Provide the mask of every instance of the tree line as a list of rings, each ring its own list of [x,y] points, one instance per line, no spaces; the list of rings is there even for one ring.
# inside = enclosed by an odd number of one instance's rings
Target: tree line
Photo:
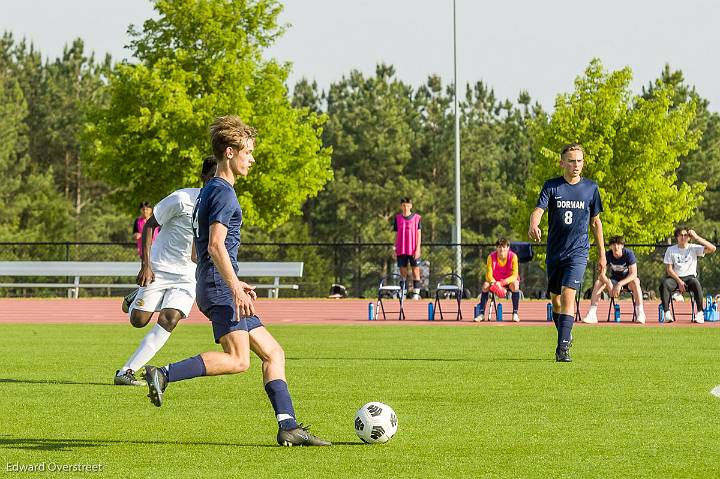
[[[454,86],[431,74],[422,85],[411,85],[398,78],[392,65],[380,64],[371,76],[354,70],[324,89],[307,79],[288,86],[289,65],[268,57],[265,49],[285,31],[277,19],[283,5],[276,1],[200,0],[178,2],[156,1],[157,18],[130,29],[134,61],[114,63],[109,56],[98,61],[79,38],[65,48],[62,57],[47,60],[34,47],[6,32],[0,41],[0,173],[6,182],[0,193],[0,237],[4,241],[128,241],[132,218],[140,201],[155,202],[179,187],[200,186],[196,171],[209,150],[207,126],[215,115],[237,113],[258,128],[257,164],[248,179],[235,185],[247,217],[243,241],[342,242],[391,242],[390,219],[398,210],[400,196],[410,196],[423,217],[424,242],[453,242],[454,205]],[[631,91],[631,68],[608,72],[596,58],[577,77],[573,91],[558,94],[552,111],[546,111],[523,90],[516,99],[500,99],[484,81],[460,85],[462,242],[492,242],[499,236],[525,241],[528,216],[543,180],[559,174],[557,153],[562,144],[578,140],[587,150],[586,175],[599,183],[605,204],[605,234],[624,234],[628,242],[653,243],[666,240],[677,223],[688,222],[706,237],[715,239],[720,216],[720,117],[678,70],[666,65],[639,94]]]

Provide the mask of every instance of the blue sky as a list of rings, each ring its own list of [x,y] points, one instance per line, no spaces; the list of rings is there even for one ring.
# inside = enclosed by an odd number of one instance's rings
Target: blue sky
[[[720,61],[716,49],[720,42],[720,28],[715,24],[720,15],[720,3],[713,0],[597,1],[575,0],[509,0],[490,2],[471,0],[457,0],[459,78],[461,83],[483,80],[502,98],[514,99],[523,88],[547,108],[551,108],[556,94],[572,90],[574,78],[582,72],[592,57],[599,57],[607,68],[615,69],[630,65],[636,78],[633,86],[636,91],[658,76],[665,63],[683,71],[687,80],[709,101],[711,110],[720,112]],[[440,74],[446,82],[452,81],[452,0],[286,0],[282,21],[291,24],[287,32],[268,53],[278,59],[293,62],[291,85],[300,77],[315,78],[323,89],[355,68],[371,75],[377,62],[393,63],[401,79],[415,85],[422,83],[430,73]],[[46,56],[55,57],[61,53],[63,46],[77,37],[83,38],[88,49],[99,55],[109,52],[116,60],[130,55],[122,48],[129,41],[126,32],[128,24],[140,24],[154,12],[148,0],[25,0],[21,2],[3,0],[0,29],[12,32],[16,38],[28,37]]]

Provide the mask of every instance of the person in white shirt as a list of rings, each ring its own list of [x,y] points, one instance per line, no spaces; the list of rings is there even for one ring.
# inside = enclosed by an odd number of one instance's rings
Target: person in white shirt
[[[155,312],[159,312],[157,323],[143,339],[135,352],[116,373],[113,384],[143,386],[145,382],[137,379],[135,373],[149,361],[166,343],[179,320],[188,316],[195,300],[196,282],[195,276],[196,264],[192,259],[193,245],[192,212],[201,188],[183,188],[172,193],[158,203],[143,229],[143,250],[141,268],[136,280],[139,288],[126,297],[123,303],[123,311],[129,313],[130,322],[134,327],[141,328],[147,325]],[[217,165],[214,156],[204,159],[201,175],[204,184],[215,175]],[[153,244],[151,231],[158,226],[162,227]]]
[[[703,324],[704,320],[702,309],[703,293],[701,285],[697,278],[697,258],[716,251],[716,246],[699,236],[694,230],[679,226],[675,231],[676,245],[672,245],[666,250],[664,258],[667,276],[661,283],[660,292],[665,322],[675,321],[669,308],[671,294],[677,289],[681,294],[688,291],[693,295],[698,311],[692,321]],[[690,243],[691,239],[700,244]]]

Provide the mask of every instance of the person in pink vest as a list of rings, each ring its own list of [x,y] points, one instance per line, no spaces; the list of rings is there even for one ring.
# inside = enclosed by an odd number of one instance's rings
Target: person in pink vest
[[[518,259],[516,254],[510,250],[510,245],[507,239],[499,238],[495,244],[496,248],[487,258],[486,280],[483,284],[482,289],[479,312],[474,321],[484,321],[485,317],[484,313],[490,290],[500,297],[504,297],[506,293],[506,289],[510,288],[513,308],[512,321],[519,322],[520,320],[518,313],[520,296],[518,266]]]
[[[142,260],[142,234],[143,228],[146,222],[153,214],[153,206],[148,202],[142,202],[140,205],[140,216],[135,219],[133,226],[133,240],[136,241],[138,254]],[[153,241],[159,232],[160,228],[156,228],[153,233]]]
[[[406,290],[406,281],[408,274],[408,264],[412,267],[413,284],[410,299],[420,300],[420,272],[419,265],[421,250],[421,216],[412,212],[412,202],[409,197],[405,197],[400,200],[402,212],[395,215],[393,222],[393,230],[397,232],[393,253],[402,276],[401,285]]]

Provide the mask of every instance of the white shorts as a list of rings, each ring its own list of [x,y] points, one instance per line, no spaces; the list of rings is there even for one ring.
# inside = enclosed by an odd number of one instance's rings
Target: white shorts
[[[136,297],[130,308],[129,313],[132,314],[132,310],[136,309],[147,312],[155,312],[165,309],[175,309],[181,311],[184,317],[188,316],[195,299],[195,293],[196,283],[195,279],[184,275],[162,272],[155,272],[155,280],[149,285],[145,287],[140,287]]]

